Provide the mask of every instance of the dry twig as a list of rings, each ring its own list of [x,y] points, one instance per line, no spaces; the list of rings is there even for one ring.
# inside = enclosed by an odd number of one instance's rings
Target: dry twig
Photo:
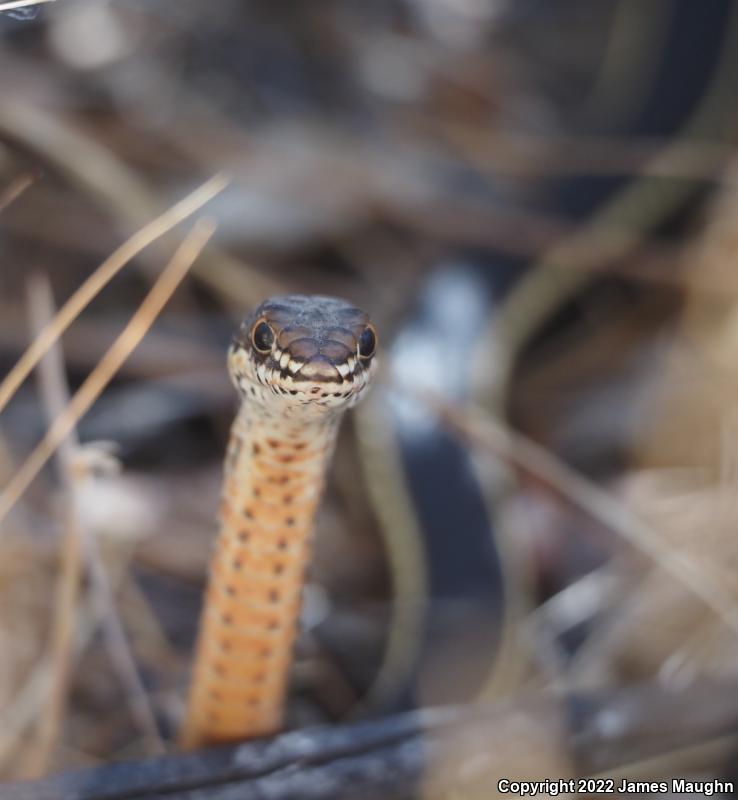
[[[36,448],[19,469],[0,496],[0,522],[2,521],[46,463],[64,438],[100,395],[132,350],[138,345],[213,233],[215,227],[212,222],[201,220],[194,227],[175,254],[125,328],[74,396],[61,416],[56,419]],[[56,340],[57,330],[49,332],[49,340]]]
[[[0,194],[0,212],[4,211],[10,205],[38,179],[37,175],[26,173],[15,178]]]
[[[182,800],[286,800],[297,797],[303,800],[365,800],[369,798],[488,798],[497,796],[499,778],[566,781],[593,774],[634,775],[652,780],[663,775],[665,753],[680,752],[680,773],[692,769],[718,776],[736,742],[734,733],[738,712],[734,684],[700,682],[679,693],[651,683],[622,689],[568,694],[558,698],[547,693],[532,693],[509,702],[482,706],[447,706],[391,716],[351,725],[314,727],[283,734],[268,740],[145,762],[106,765],[35,783],[22,783],[3,787],[4,800],[99,800],[114,797],[124,800],[176,797]]]
[[[0,412],[4,409],[11,398],[42,356],[64,332],[79,314],[116,274],[139,252],[176,225],[191,215],[228,185],[228,178],[220,174],[215,176],[189,195],[142,228],[111,254],[79,288],[62,307],[52,322],[46,326],[0,384]]]
[[[55,0],[8,0],[5,2],[0,2],[0,12],[3,12],[19,8],[42,4],[57,1]]]
[[[584,511],[651,559],[669,573],[705,603],[733,632],[738,634],[738,608],[733,599],[712,575],[671,546],[658,531],[615,499],[608,493],[569,467],[547,450],[479,410],[465,408],[463,412],[438,399],[424,396],[423,399],[453,431],[467,439],[472,445],[484,449],[543,481],[562,495],[565,499]]]
[[[43,705],[35,741],[26,759],[25,772],[31,778],[47,773],[52,749],[57,741],[66,705],[74,646],[75,617],[82,571],[82,553],[84,548],[93,582],[95,600],[104,613],[102,622],[113,666],[122,681],[134,717],[142,732],[153,745],[152,752],[163,753],[164,746],[123,627],[118,615],[110,580],[94,539],[80,517],[78,497],[81,481],[86,479],[75,466],[79,443],[76,432],[73,428],[59,446],[58,455],[60,476],[65,488],[65,530],[62,543],[61,570],[57,583],[50,654],[51,674],[47,703]],[[62,413],[69,400],[62,355],[57,343],[40,362],[41,391],[50,424]],[[29,302],[36,332],[53,317],[54,307],[49,281],[39,277],[29,284]]]
[[[66,706],[73,646],[75,608],[77,604],[82,573],[80,520],[77,508],[75,480],[72,471],[75,450],[79,443],[74,428],[59,444],[58,457],[60,478],[65,486],[65,528],[61,544],[60,573],[56,586],[50,649],[52,673],[48,701],[44,704],[34,740],[25,765],[25,774],[31,777],[39,777],[46,773],[53,746],[57,739]],[[61,349],[57,342],[39,362],[39,377],[40,391],[49,424],[62,413],[69,399]],[[28,284],[29,309],[34,337],[40,332],[54,315],[54,304],[50,284],[46,276],[35,276]]]

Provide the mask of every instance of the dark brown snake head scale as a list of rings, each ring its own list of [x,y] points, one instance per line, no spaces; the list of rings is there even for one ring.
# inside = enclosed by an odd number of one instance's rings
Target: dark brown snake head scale
[[[375,329],[366,313],[343,300],[333,297],[292,295],[271,298],[260,305],[242,324],[235,337],[229,353],[229,367],[233,381],[245,399],[273,404],[275,395],[282,397],[287,405],[303,405],[330,407],[353,405],[369,382],[374,369],[377,338]]]

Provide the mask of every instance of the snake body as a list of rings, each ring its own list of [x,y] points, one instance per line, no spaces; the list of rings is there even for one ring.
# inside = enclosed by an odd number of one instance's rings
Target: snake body
[[[347,408],[355,404],[370,381],[375,366],[376,334],[366,313],[337,298],[296,296],[275,297],[260,305],[239,329],[228,354],[229,372],[242,400],[229,440],[220,513],[220,531],[212,557],[207,592],[202,615],[186,719],[182,739],[186,747],[271,734],[281,727],[286,687],[298,621],[303,581],[310,554],[314,518],[341,417]]]

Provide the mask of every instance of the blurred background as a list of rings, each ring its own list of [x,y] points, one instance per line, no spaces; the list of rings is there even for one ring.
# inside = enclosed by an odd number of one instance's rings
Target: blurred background
[[[0,14],[0,374],[7,374],[42,325],[123,241],[219,172],[233,181],[206,206],[218,229],[175,295],[57,454],[2,519],[0,543],[0,773],[5,780],[173,750],[184,699],[222,473],[222,458],[237,399],[225,371],[225,350],[240,318],[271,293],[339,294],[370,312],[380,333],[383,369],[371,396],[344,424],[321,515],[287,712],[291,727],[371,716],[444,703],[514,702],[532,692],[548,697],[640,686],[680,693],[738,675],[738,541],[736,534],[738,339],[738,161],[738,9],[732,0],[401,0],[301,2],[158,0],[57,0]],[[191,219],[135,256],[76,318],[47,362],[48,376],[34,375],[13,395],[0,420],[0,476],[7,487],[54,418],[111,346],[192,224]],[[721,741],[689,757],[669,747],[655,722],[644,747],[664,751],[657,766],[632,762],[628,775],[647,778],[676,774],[723,776],[735,743],[707,717],[698,732],[685,721],[685,746]],[[553,753],[536,766],[524,731],[509,772],[567,772],[569,753]]]

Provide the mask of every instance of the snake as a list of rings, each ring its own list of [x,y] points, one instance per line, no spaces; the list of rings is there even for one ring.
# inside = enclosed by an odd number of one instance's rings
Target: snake
[[[289,295],[267,299],[241,324],[228,351],[228,370],[241,399],[227,446],[219,519],[220,529],[212,553],[181,742],[185,748],[272,735],[282,726],[293,647],[298,627],[303,584],[310,558],[316,510],[321,497],[340,422],[347,409],[356,404],[370,384],[376,368],[377,332],[367,313],[336,297]]]

